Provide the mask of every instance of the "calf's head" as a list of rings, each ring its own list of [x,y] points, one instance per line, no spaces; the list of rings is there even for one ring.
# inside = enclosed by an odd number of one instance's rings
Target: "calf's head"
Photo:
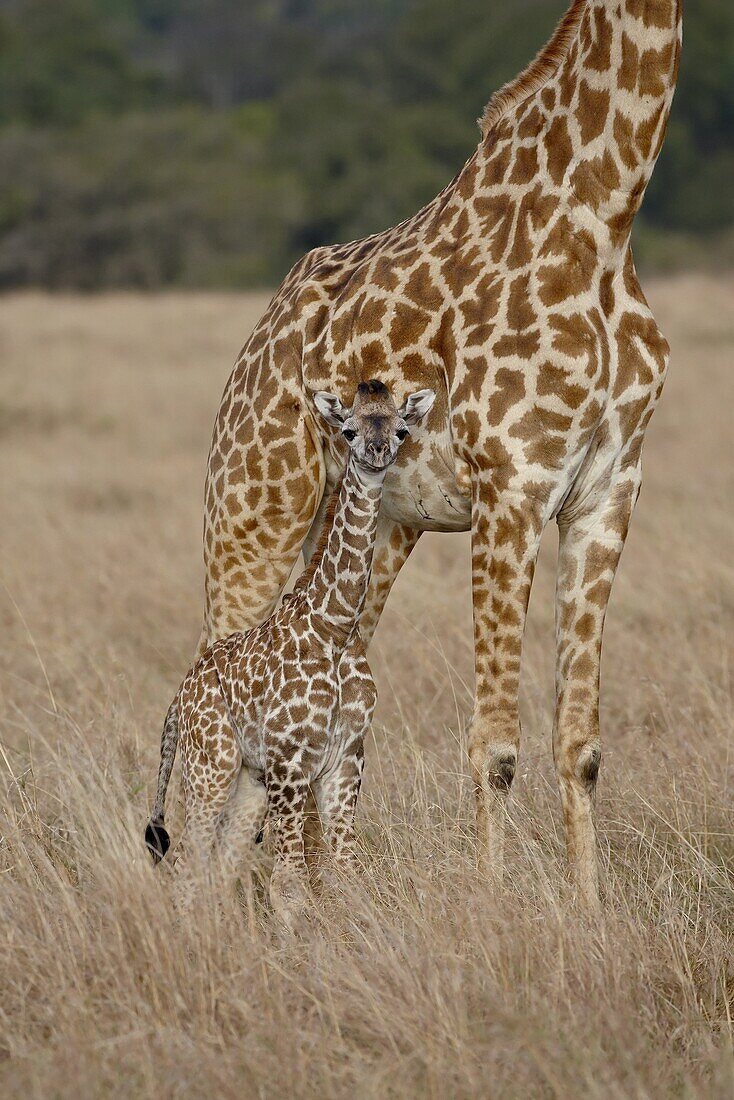
[[[410,395],[398,409],[388,389],[381,381],[373,379],[358,385],[351,408],[345,408],[338,396],[324,391],[314,393],[314,402],[320,414],[327,423],[341,431],[355,463],[363,470],[374,475],[383,474],[396,459],[400,446],[410,433],[411,428],[424,420],[435,400],[435,391],[428,389],[420,390]]]

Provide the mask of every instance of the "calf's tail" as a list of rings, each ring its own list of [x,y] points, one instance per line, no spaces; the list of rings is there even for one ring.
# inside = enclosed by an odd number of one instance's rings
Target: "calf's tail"
[[[179,739],[178,714],[178,695],[169,709],[165,720],[161,742],[161,755],[156,796],[151,817],[145,829],[145,842],[155,863],[163,859],[170,846],[170,837],[164,826],[164,815],[166,794],[173,766]]]

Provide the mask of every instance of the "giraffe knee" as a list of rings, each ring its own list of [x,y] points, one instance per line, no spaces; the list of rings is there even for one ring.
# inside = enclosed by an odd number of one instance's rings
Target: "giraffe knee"
[[[598,742],[591,742],[576,747],[566,754],[559,771],[562,779],[591,793],[596,786],[602,758],[601,748]]]
[[[487,787],[501,793],[508,793],[514,779],[517,763],[517,753],[514,747],[506,744],[496,745],[479,744],[470,747],[470,758],[477,787]]]
[[[585,748],[579,756],[577,767],[580,779],[589,787],[593,787],[596,783],[601,763],[601,748],[597,745],[593,745]]]
[[[500,791],[509,791],[515,775],[517,761],[514,753],[502,752],[490,757],[487,769],[487,780],[489,785]]]

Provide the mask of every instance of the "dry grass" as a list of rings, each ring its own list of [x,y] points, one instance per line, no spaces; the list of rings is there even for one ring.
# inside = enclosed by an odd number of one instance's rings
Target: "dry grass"
[[[201,609],[200,496],[210,426],[231,360],[264,301],[239,296],[109,296],[88,300],[27,295],[0,300],[0,419],[2,812],[0,920],[5,945],[0,972],[0,1092],[6,1097],[257,1096],[722,1097],[733,1093],[734,960],[731,641],[734,618],[731,421],[734,281],[684,278],[653,285],[651,295],[675,352],[666,398],[651,427],[646,456],[647,480],[613,598],[607,634],[603,715],[606,753],[598,797],[607,903],[603,927],[588,927],[564,902],[562,844],[549,750],[553,531],[541,559],[528,632],[523,763],[514,795],[507,895],[499,905],[488,898],[473,868],[465,738],[471,683],[467,540],[462,536],[426,537],[398,584],[373,650],[382,697],[360,817],[365,875],[314,913],[300,938],[283,938],[267,919],[258,888],[198,912],[191,926],[174,924],[164,876],[154,873],[140,842],[152,792],[162,717],[196,642]]]

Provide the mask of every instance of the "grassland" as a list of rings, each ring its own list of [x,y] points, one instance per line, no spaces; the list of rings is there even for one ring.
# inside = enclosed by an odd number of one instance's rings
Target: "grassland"
[[[200,530],[203,471],[211,424],[234,354],[264,306],[263,297],[227,295],[107,295],[87,299],[29,294],[0,298],[0,713],[2,752],[0,887],[0,1093],[8,1098],[177,1097],[722,1097],[734,1094],[734,766],[732,714],[734,407],[734,279],[681,278],[652,284],[649,295],[675,351],[665,397],[648,433],[645,485],[613,596],[606,637],[603,718],[605,750],[598,804],[606,901],[604,922],[590,926],[567,905],[563,883],[563,847],[549,746],[552,663],[553,530],[543,548],[527,634],[523,748],[513,799],[507,893],[493,901],[473,867],[466,743],[472,672],[467,538],[426,536],[396,586],[372,650],[381,695],[360,816],[363,876],[313,912],[300,937],[284,937],[267,918],[258,878],[268,867],[264,853],[251,886],[176,923],[165,878],[155,874],[140,841],[152,794],[162,717],[198,638],[201,610]]]

